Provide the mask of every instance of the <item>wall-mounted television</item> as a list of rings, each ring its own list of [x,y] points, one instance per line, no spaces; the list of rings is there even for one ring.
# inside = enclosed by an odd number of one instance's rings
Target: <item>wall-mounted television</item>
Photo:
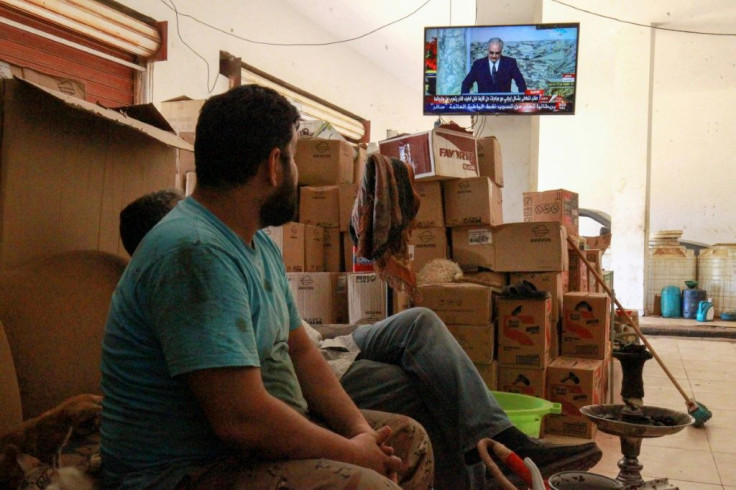
[[[424,78],[423,102],[425,115],[520,115],[575,114],[579,23],[546,24],[425,27]]]

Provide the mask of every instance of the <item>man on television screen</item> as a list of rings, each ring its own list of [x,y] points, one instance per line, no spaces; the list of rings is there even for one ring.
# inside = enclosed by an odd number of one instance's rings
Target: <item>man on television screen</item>
[[[477,84],[477,93],[506,93],[511,92],[511,81],[515,81],[518,92],[522,93],[526,92],[526,83],[514,57],[502,56],[503,42],[500,38],[495,37],[488,40],[488,56],[474,61],[470,70],[461,85],[461,93],[468,94],[473,84]]]

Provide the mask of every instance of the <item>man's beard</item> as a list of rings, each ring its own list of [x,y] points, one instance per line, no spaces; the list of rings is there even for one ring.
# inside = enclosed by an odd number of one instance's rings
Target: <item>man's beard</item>
[[[273,226],[279,226],[295,219],[297,208],[297,190],[296,185],[291,178],[291,171],[284,175],[283,183],[262,204],[260,210],[260,222],[262,227]]]

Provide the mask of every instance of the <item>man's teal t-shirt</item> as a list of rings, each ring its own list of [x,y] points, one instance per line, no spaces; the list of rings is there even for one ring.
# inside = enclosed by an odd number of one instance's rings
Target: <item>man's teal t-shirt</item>
[[[223,223],[190,196],[183,201],[146,235],[133,256],[113,295],[102,347],[102,380],[103,400],[101,449],[105,482],[119,484],[125,475],[134,475],[135,486],[142,486],[163,469],[210,461],[231,452],[214,434],[190,389],[179,375],[202,369],[239,366],[259,366],[267,391],[305,415],[308,409],[287,350],[288,333],[302,324],[291,295],[279,249],[263,231],[256,232],[251,246],[246,244]]]

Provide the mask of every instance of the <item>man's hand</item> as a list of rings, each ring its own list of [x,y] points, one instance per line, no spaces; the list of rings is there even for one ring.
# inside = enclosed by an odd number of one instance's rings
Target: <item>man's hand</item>
[[[398,478],[398,472],[401,468],[402,460],[394,454],[393,448],[385,443],[391,433],[390,427],[384,426],[377,431],[371,432],[365,432],[357,435],[350,439],[351,443],[353,444],[355,457],[353,463],[357,465],[372,469],[396,482]]]

